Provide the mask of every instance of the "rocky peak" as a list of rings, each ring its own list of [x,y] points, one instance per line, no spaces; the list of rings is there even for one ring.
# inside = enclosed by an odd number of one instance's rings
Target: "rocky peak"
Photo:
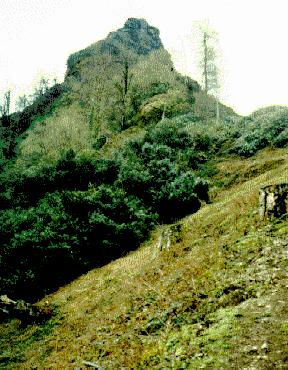
[[[124,27],[114,32],[110,33],[107,39],[108,42],[115,41],[122,44],[128,48],[132,51],[143,55],[147,54],[151,51],[163,47],[163,45],[159,36],[159,30],[154,27],[149,25],[145,19],[129,18],[125,23]]]
[[[73,73],[74,68],[82,59],[96,55],[107,54],[118,56],[124,52],[131,52],[137,55],[146,55],[152,51],[163,47],[159,34],[159,29],[149,25],[145,19],[129,18],[125,23],[123,28],[121,28],[109,34],[106,39],[99,41],[83,50],[70,55],[67,62],[68,68],[67,75]]]

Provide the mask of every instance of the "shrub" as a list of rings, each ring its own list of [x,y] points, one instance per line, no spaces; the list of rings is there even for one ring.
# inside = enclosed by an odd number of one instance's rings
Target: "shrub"
[[[105,144],[107,141],[107,136],[105,135],[100,135],[92,146],[93,146],[94,149],[97,150],[101,149]]]
[[[269,145],[285,146],[287,142],[288,116],[288,108],[280,107],[268,107],[252,114],[249,118],[248,122],[245,126],[243,134],[236,140],[234,145],[231,150],[233,152],[245,156],[250,156],[254,154],[259,150]]]
[[[273,144],[277,147],[282,148],[288,145],[288,128],[287,128],[284,130],[274,139]]]
[[[87,190],[91,184],[113,184],[117,178],[119,170],[119,165],[117,161],[112,159],[101,159],[85,153],[84,154],[75,156],[74,150],[70,149],[62,154],[57,162],[53,165],[31,166],[23,172],[19,172],[12,169],[2,176],[3,186],[12,189],[14,201],[14,204],[26,204],[26,206],[36,202],[48,192],[53,192],[57,190]]]
[[[189,213],[192,213],[196,211],[200,208],[200,198],[207,200],[207,189],[208,191],[207,183],[198,179],[194,174],[190,172],[182,173],[178,176],[170,183],[162,187],[160,192],[158,192],[155,200],[158,202],[159,212],[165,222],[173,221],[182,217]]]
[[[75,270],[74,266],[77,259],[74,254],[75,250],[73,246],[77,245],[78,241],[75,232],[75,226],[72,220],[66,212],[61,201],[61,195],[57,193],[52,195],[48,195],[39,203],[37,207],[31,207],[27,209],[22,209],[18,208],[1,212],[0,218],[2,247],[1,248],[1,258],[0,262],[1,268],[0,289],[3,293],[15,296],[19,295],[25,298],[35,296],[49,288],[54,288],[67,281],[76,275],[79,270]]]
[[[192,139],[190,135],[185,131],[181,130],[177,125],[173,123],[174,122],[169,120],[165,120],[160,123],[152,130],[150,130],[145,136],[143,140],[152,143],[159,144],[168,146],[174,149],[186,149],[190,146],[192,146]]]
[[[144,143],[141,148],[141,158],[144,162],[148,162],[152,160],[171,159],[175,159],[176,153],[167,145],[160,144],[154,143],[144,142]]]
[[[203,153],[193,148],[193,141],[190,135],[186,132],[180,129],[173,123],[165,121],[157,125],[145,135],[143,139],[131,142],[127,144],[123,154],[124,156],[125,166],[121,166],[119,178],[120,183],[127,191],[131,191],[136,194],[150,207],[157,213],[162,221],[167,222],[183,216],[189,212],[193,212],[199,208],[200,203],[199,199],[208,200],[208,186],[206,182],[200,180],[196,175],[191,172],[192,168],[197,168],[207,160]]]
[[[139,196],[143,199],[147,190],[151,186],[153,179],[147,168],[145,169],[140,166],[135,165],[132,169],[131,166],[127,164],[128,165],[122,165],[120,171],[117,183],[120,187],[124,189],[129,194],[135,195],[139,197]]]

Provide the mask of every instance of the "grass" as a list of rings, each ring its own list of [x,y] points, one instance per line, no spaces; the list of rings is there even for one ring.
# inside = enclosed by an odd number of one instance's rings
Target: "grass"
[[[247,159],[236,157],[231,159],[231,157],[224,158],[216,161],[215,165],[218,171],[217,175],[214,178],[215,188],[211,195],[214,193],[224,195],[218,191],[223,188],[226,189],[254,178],[271,170],[276,169],[287,160],[287,149],[280,149],[274,150],[270,148],[267,148],[257,153],[254,157]],[[276,178],[276,182],[278,182],[278,178]]]
[[[93,270],[51,295],[44,298],[58,307],[57,315],[43,326],[31,325],[22,329],[16,320],[1,325],[0,358],[0,367],[9,368],[84,368],[83,361],[90,361],[108,369],[117,369],[123,367],[129,369],[166,368],[170,369],[226,368],[287,368],[288,359],[287,346],[287,304],[288,292],[287,265],[288,229],[285,220],[263,225],[258,219],[257,203],[259,186],[279,182],[288,182],[288,170],[287,151],[270,149],[261,152],[248,160],[226,159],[217,164],[227,180],[211,191],[213,202],[204,206],[196,213],[181,220],[181,241],[173,243],[169,251],[157,251],[156,246],[160,230],[155,230],[148,241],[137,250],[101,268]]]

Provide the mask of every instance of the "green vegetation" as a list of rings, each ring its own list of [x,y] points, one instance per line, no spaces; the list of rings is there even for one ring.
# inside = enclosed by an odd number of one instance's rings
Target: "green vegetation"
[[[26,106],[22,112],[16,114],[15,125],[8,130],[14,137],[14,155],[5,157],[1,178],[0,236],[2,241],[0,291],[15,297],[34,299],[59,286],[91,268],[101,265],[134,249],[146,238],[157,223],[171,222],[199,209],[202,201],[208,201],[208,182],[196,173],[206,161],[184,126],[173,121],[175,117],[193,110],[194,94],[199,88],[198,84],[187,77],[180,76],[174,69],[169,55],[163,47],[157,30],[149,26],[145,21],[129,20],[125,26],[126,32],[111,34],[108,38],[69,58],[67,76],[63,86],[56,85],[49,89],[44,79],[32,105]],[[126,139],[118,148],[113,148],[113,142],[118,133],[130,128],[139,128],[139,134]],[[138,26],[146,30],[135,41],[133,29],[138,30]],[[104,153],[109,147],[109,156]],[[27,114],[28,120],[22,121]]]
[[[243,133],[235,142],[231,150],[231,152],[239,154],[243,156],[250,156],[256,153],[260,149],[262,149],[269,145],[273,145],[276,147],[285,147],[288,143],[288,108],[282,107],[270,107],[257,111],[248,118],[243,118],[240,124],[243,128]]]
[[[13,113],[8,116],[2,115],[0,118],[0,172],[2,171],[7,163],[12,160],[13,161],[18,154],[18,145],[26,138],[27,134],[37,123],[41,123],[53,113],[61,103],[61,98],[65,91],[65,86],[56,83],[52,87],[48,87],[44,90],[38,91],[37,89],[30,104],[23,107],[23,110]]]
[[[254,114],[250,117],[221,122],[201,120],[192,113],[168,119],[161,118],[156,125],[153,119],[145,130],[113,149],[113,140],[103,136],[98,138],[100,145],[88,150],[78,149],[78,153],[68,148],[59,156],[59,148],[54,149],[57,156],[50,164],[32,153],[34,157],[19,157],[13,166],[7,167],[2,174],[2,210],[0,215],[3,256],[1,260],[1,290],[6,293],[28,297],[36,297],[59,286],[91,268],[101,265],[134,249],[147,237],[156,224],[173,222],[199,209],[202,201],[208,201],[208,180],[216,174],[215,157],[220,157],[231,151],[247,156],[250,152],[243,152],[256,126],[260,135],[253,142],[261,143],[261,133],[276,145],[282,135],[285,141],[287,109],[279,108],[268,114]],[[212,185],[222,187],[225,183],[221,178]],[[103,150],[107,146],[111,148],[108,159]],[[250,142],[253,153],[258,147]],[[260,119],[265,125],[258,128]],[[36,133],[37,123],[31,133]],[[21,261],[15,257],[21,255]]]

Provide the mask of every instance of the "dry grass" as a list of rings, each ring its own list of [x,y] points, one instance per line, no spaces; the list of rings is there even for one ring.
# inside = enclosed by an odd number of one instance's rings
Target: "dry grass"
[[[20,155],[16,162],[16,166],[20,171],[30,167],[33,164],[41,165],[55,163],[64,152],[72,148],[77,153],[87,150],[92,149],[93,137],[91,130],[89,128],[87,118],[76,104],[72,104],[68,107],[63,107],[51,116],[42,122],[38,122],[34,128],[28,132],[28,137],[20,144]]]
[[[1,326],[3,339],[0,343],[1,352],[0,361],[9,368],[84,368],[83,360],[94,362],[107,369],[128,368],[236,368],[250,366],[259,352],[247,348],[259,332],[263,343],[268,340],[266,326],[258,323],[252,313],[257,300],[273,297],[276,306],[277,302],[272,290],[285,280],[278,270],[273,271],[279,278],[267,285],[257,271],[264,265],[270,277],[269,257],[262,264],[258,260],[275,237],[284,239],[288,232],[286,224],[262,226],[258,219],[257,204],[259,187],[274,182],[288,182],[288,169],[287,152],[280,150],[259,153],[255,158],[240,162],[236,159],[219,163],[220,170],[228,173],[231,178],[237,173],[241,181],[231,183],[214,197],[215,201],[202,207],[197,213],[182,220],[182,241],[172,246],[171,250],[159,252],[156,247],[159,230],[155,230],[150,239],[136,251],[101,268],[89,272],[45,299],[58,307],[59,312],[55,318],[42,327],[32,325],[25,329],[20,329],[16,320]],[[261,360],[261,368],[267,368],[274,362],[285,369],[284,358],[277,354],[277,346],[284,350],[286,341],[284,334],[276,345],[275,332],[283,326],[283,334],[287,330],[287,325],[275,317],[271,337],[271,353]],[[283,306],[278,312],[282,319],[286,312]],[[279,259],[278,266],[283,267],[284,260]],[[260,170],[253,173],[255,166]],[[283,300],[288,298],[283,292]],[[247,176],[252,170],[253,176]]]
[[[259,184],[264,186],[269,183],[280,182],[277,170],[281,165],[286,165],[288,158],[287,149],[279,149],[275,150],[267,148],[259,152],[255,156],[246,159],[237,157],[233,158],[229,157],[225,159],[217,160],[216,165],[218,172],[214,178],[215,188],[211,190],[211,197],[216,199],[225,197],[225,192],[222,190],[233,188],[237,185],[262,175],[259,179]],[[275,176],[275,180],[271,178],[269,170],[276,169],[277,176]],[[283,175],[285,182],[286,175],[284,171]],[[267,172],[267,182],[265,178]],[[218,190],[221,189],[221,192]]]

